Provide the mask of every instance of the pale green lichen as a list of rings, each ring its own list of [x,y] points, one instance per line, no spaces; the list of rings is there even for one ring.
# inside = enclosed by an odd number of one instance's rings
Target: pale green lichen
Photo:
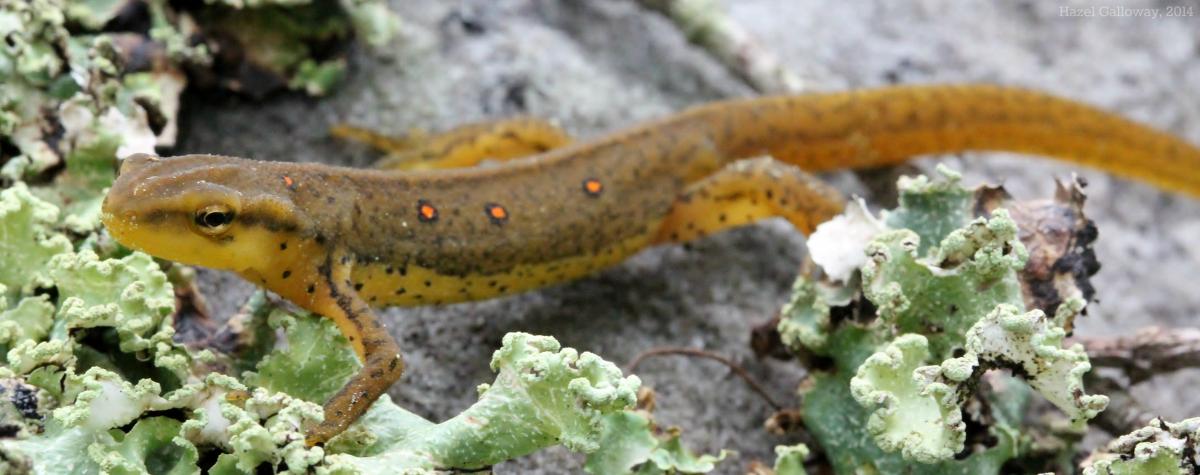
[[[940,168],[945,180],[901,179],[901,207],[884,213],[882,220],[891,229],[874,232],[862,250],[866,257],[856,273],[819,279],[804,277],[796,283],[792,300],[784,307],[778,329],[788,347],[832,360],[829,369],[816,370],[802,390],[805,427],[818,439],[837,473],[902,471],[913,462],[926,464],[923,473],[996,473],[1004,463],[1023,455],[1032,443],[1020,417],[1008,413],[1025,406],[1032,388],[1063,410],[1078,428],[1105,407],[1107,398],[1085,393],[1081,378],[1090,368],[1081,347],[1062,348],[1063,326],[1083,307],[1083,300],[1068,299],[1051,320],[1035,309],[1026,313],[1019,274],[1028,257],[1014,220],[1001,208],[984,217],[973,216],[975,193],[960,186],[958,174]],[[989,447],[966,446],[968,419],[992,421],[985,429],[995,442]],[[851,260],[821,248],[828,255],[814,256],[814,261],[841,263]],[[861,211],[846,214],[847,223],[865,220]],[[820,234],[854,226],[817,230],[817,241],[834,239]],[[1012,370],[1014,377],[989,373],[993,369]]]
[[[906,333],[870,357],[859,367],[857,375],[851,381],[851,394],[860,405],[872,409],[867,428],[880,448],[889,452],[900,452],[905,459],[925,463],[932,463],[949,459],[962,448],[965,437],[965,427],[954,388],[941,382],[926,364],[929,357],[928,343],[923,335]]]
[[[1200,449],[1200,418],[1187,419],[1176,423],[1171,423],[1155,418],[1147,426],[1120,437],[1108,444],[1107,449],[1092,456],[1090,465],[1083,470],[1084,475],[1163,475],[1195,473],[1198,449]]]
[[[121,434],[121,438],[114,444],[94,444],[88,447],[88,455],[98,466],[103,473],[120,474],[139,474],[188,475],[201,473],[196,465],[199,456],[196,447],[178,436],[180,421],[165,417],[141,418],[128,433]]]
[[[679,430],[668,430],[663,434],[656,434],[653,423],[646,413],[638,411],[622,411],[605,416],[603,434],[598,450],[588,455],[585,470],[592,474],[628,474],[651,475],[678,473],[706,473],[714,469],[718,463],[725,459],[730,453],[723,450],[715,455],[707,454],[697,455],[682,445]]]
[[[797,444],[792,446],[779,446],[775,447],[776,459],[773,468],[775,475],[808,475],[803,462],[810,454],[810,449],[804,444]]]
[[[53,256],[71,250],[71,243],[65,235],[54,231],[52,227],[58,218],[58,211],[56,207],[34,197],[23,183],[18,183],[12,187],[0,191],[0,282],[9,298],[19,295],[30,295],[35,287],[52,285],[47,270],[47,264]]]
[[[923,174],[913,177],[904,176],[900,178],[897,186],[899,193],[898,201],[899,207],[883,214],[883,220],[890,229],[907,229],[919,234],[922,245],[918,250],[919,255],[927,255],[928,248],[938,243],[951,232],[965,226],[971,219],[970,208],[973,192],[960,185],[962,175],[940,164],[937,169],[942,179],[931,179]]]
[[[505,335],[503,347],[495,352],[491,367],[499,373],[493,384],[481,386],[479,401],[460,414],[438,425],[400,414],[391,417],[409,425],[391,445],[371,457],[342,454],[329,456],[332,462],[354,467],[366,473],[372,473],[384,467],[405,470],[479,469],[557,443],[576,451],[593,452],[600,448],[605,415],[620,412],[634,404],[639,381],[635,376],[623,377],[617,367],[590,353],[578,354],[575,350],[561,347],[553,338],[517,333]],[[378,451],[381,441],[376,441],[372,451]]]

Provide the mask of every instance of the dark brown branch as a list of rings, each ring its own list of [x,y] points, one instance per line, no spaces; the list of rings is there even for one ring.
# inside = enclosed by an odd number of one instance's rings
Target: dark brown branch
[[[1171,329],[1156,327],[1148,327],[1140,330],[1132,336],[1111,338],[1082,338],[1078,340],[1085,348],[1093,366],[1117,368],[1123,370],[1129,378],[1131,384],[1136,384],[1152,377],[1182,369],[1200,367],[1200,328],[1183,328]]]
[[[692,348],[670,347],[651,348],[640,354],[630,363],[625,368],[626,374],[634,372],[644,359],[651,357],[667,355],[679,355],[706,358],[720,363],[728,367],[738,376],[747,383],[750,388],[764,399],[774,410],[778,411],[782,409],[782,405],[776,402],[757,381],[752,378],[744,368],[725,357],[708,351]]]

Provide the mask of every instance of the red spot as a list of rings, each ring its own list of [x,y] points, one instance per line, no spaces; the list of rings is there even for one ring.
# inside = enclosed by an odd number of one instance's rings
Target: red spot
[[[421,199],[423,200],[418,200],[417,208],[418,214],[418,219],[422,222],[433,222],[437,220],[438,216],[438,211],[429,201]]]
[[[493,224],[501,225],[508,219],[509,215],[507,211],[503,206],[493,203],[487,203],[484,207],[485,212]]]
[[[592,178],[588,178],[583,181],[582,186],[583,191],[590,196],[599,196],[604,188],[603,184],[598,179]]]

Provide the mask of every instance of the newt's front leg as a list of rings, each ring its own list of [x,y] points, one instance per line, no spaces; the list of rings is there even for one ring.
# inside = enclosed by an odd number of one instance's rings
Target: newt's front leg
[[[350,279],[354,258],[346,253],[330,253],[318,267],[318,281],[314,288],[308,308],[334,321],[343,335],[349,340],[363,364],[362,369],[338,392],[324,404],[324,421],[308,434],[306,441],[309,446],[323,443],[344,430],[364,413],[402,374],[404,367],[398,345],[368,306],[357,294]]]

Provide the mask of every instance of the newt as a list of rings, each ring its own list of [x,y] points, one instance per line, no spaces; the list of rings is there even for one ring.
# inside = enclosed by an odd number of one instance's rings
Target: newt
[[[346,428],[401,376],[404,367],[399,348],[370,307],[438,304],[492,298],[572,280],[611,266],[649,246],[687,241],[770,217],[784,217],[803,234],[842,211],[845,202],[839,192],[808,173],[896,164],[923,154],[979,150],[1024,152],[1075,162],[1200,198],[1200,148],[1181,139],[1090,106],[1030,90],[986,85],[893,86],[836,93],[741,99],[712,103],[594,139],[577,141],[545,121],[525,118],[464,126],[420,141],[401,140],[350,127],[335,128],[334,133],[395,152],[381,170],[203,155],[162,158],[138,154],[125,159],[103,205],[103,221],[115,241],[161,258],[235,272],[310,311],[333,320],[364,363],[360,372],[324,404],[325,420],[307,433],[307,443],[319,445]],[[487,159],[501,162],[492,166],[474,166]]]

